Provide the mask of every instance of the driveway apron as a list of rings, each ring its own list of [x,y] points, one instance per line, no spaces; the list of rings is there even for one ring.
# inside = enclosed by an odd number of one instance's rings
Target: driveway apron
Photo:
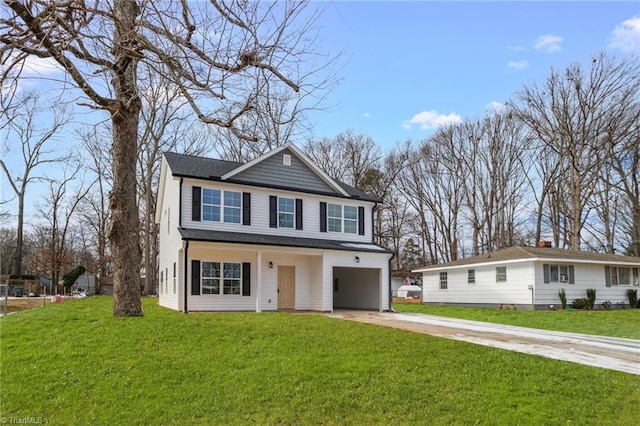
[[[337,311],[328,315],[330,317],[389,327],[416,332],[498,348],[609,369],[633,374],[640,375],[640,340],[542,330],[529,328],[465,320],[421,314],[413,314],[384,312],[348,311]]]

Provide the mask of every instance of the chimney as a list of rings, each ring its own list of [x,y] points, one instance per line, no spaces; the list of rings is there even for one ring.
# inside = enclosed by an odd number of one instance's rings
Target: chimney
[[[542,241],[538,241],[537,247],[542,248],[550,248],[552,247],[552,243],[551,241],[547,241],[541,240]]]

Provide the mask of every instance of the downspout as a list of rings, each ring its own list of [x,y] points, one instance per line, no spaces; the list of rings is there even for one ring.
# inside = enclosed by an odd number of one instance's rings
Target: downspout
[[[187,282],[188,284],[188,256],[189,240],[185,240],[187,241],[183,241],[184,245],[184,298],[184,302],[183,311],[186,315],[188,312],[187,300],[188,294],[188,290],[187,292],[188,287]]]
[[[182,205],[183,195],[182,197],[183,191],[182,193],[183,185],[183,177],[180,178],[179,189],[179,216],[178,227],[182,229]]]

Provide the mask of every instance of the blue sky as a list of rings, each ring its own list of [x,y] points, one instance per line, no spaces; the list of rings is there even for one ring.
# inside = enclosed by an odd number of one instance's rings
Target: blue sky
[[[341,84],[332,91],[327,100],[329,109],[312,113],[315,137],[330,137],[348,128],[369,135],[380,145],[388,147],[407,138],[420,139],[432,134],[434,126],[454,120],[480,116],[495,102],[504,103],[526,84],[533,81],[542,82],[552,67],[561,69],[574,61],[587,64],[593,54],[604,51],[620,56],[640,53],[640,2],[551,2],[510,2],[356,1],[339,1],[329,5],[321,22],[323,43],[335,51],[342,47],[345,53]]]

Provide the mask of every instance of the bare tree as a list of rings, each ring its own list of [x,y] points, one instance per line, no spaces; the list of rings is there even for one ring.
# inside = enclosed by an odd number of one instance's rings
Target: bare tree
[[[113,183],[109,199],[111,214],[109,237],[113,256],[114,314],[121,316],[142,316],[139,285],[140,248],[137,236],[138,222],[136,199],[136,164],[138,148],[138,127],[142,106],[138,66],[141,61],[155,72],[163,74],[176,86],[195,114],[204,122],[233,130],[237,118],[256,107],[257,94],[266,97],[279,87],[305,96],[318,88],[313,84],[314,72],[323,67],[314,67],[313,47],[315,42],[313,27],[318,14],[305,2],[193,2],[162,2],[119,0],[111,2],[96,2],[89,6],[84,2],[53,3],[48,0],[33,0],[27,3],[5,0],[0,23],[1,59],[9,69],[17,69],[28,56],[52,59],[64,69],[70,83],[89,99],[89,106],[108,112],[111,119],[113,140],[112,149]],[[255,140],[254,135],[245,135],[238,131],[238,137]],[[311,64],[309,73],[304,71],[306,64]]]
[[[61,161],[67,156],[60,153],[60,149],[51,144],[59,133],[69,123],[71,116],[64,107],[57,104],[47,105],[36,92],[28,92],[18,96],[17,101],[18,109],[6,109],[0,110],[0,122],[5,120],[7,137],[2,152],[7,153],[14,151],[20,158],[20,170],[11,170],[4,160],[0,158],[0,165],[15,196],[18,204],[17,219],[17,232],[15,256],[13,260],[13,274],[22,275],[23,237],[25,206],[25,195],[29,184],[43,180],[42,176],[38,173],[43,166]],[[45,116],[51,117],[49,121]]]
[[[599,171],[606,159],[605,143],[613,117],[617,114],[625,114],[625,109],[633,99],[624,97],[619,94],[630,85],[637,84],[637,72],[631,72],[629,62],[617,62],[602,52],[594,57],[588,68],[578,64],[572,64],[562,71],[552,70],[544,85],[540,86],[534,83],[524,87],[517,95],[521,105],[515,111],[519,117],[529,128],[537,139],[556,154],[562,176],[562,180],[566,181],[566,192],[555,196],[566,198],[568,205],[567,217],[569,224],[569,247],[576,250],[580,249],[582,231],[586,218],[586,206],[589,199],[593,196],[599,176]]]
[[[49,179],[48,192],[43,201],[38,207],[39,214],[46,224],[45,228],[49,233],[47,241],[49,242],[48,253],[48,264],[50,268],[49,272],[52,279],[52,283],[57,284],[62,273],[72,265],[67,264],[72,257],[68,239],[78,207],[81,202],[90,190],[91,186],[85,184],[82,174],[81,165],[77,162],[68,161],[64,166],[62,177]]]

